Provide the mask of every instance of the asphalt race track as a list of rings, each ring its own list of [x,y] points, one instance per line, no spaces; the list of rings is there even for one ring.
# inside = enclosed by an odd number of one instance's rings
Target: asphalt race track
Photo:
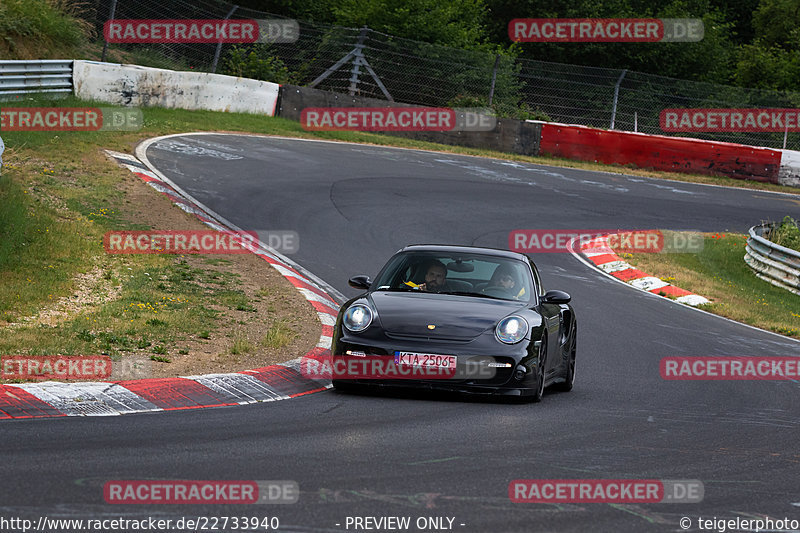
[[[547,393],[541,404],[514,404],[436,396],[348,395],[330,391],[285,401],[239,407],[108,417],[6,421],[1,424],[3,455],[0,515],[86,518],[212,516],[278,516],[281,531],[344,532],[347,517],[411,516],[411,531],[435,531],[415,528],[418,517],[449,517],[456,532],[591,531],[681,531],[679,519],[689,517],[696,532],[698,518],[800,518],[800,387],[793,381],[665,381],[659,375],[659,360],[666,356],[800,356],[800,343],[687,308],[615,283],[563,252],[535,256],[546,287],[570,292],[579,322],[576,389],[571,393]],[[648,228],[745,232],[750,225],[798,211],[798,200],[792,196],[425,152],[347,144],[232,135],[189,135],[157,141],[146,150],[149,162],[196,199],[245,230],[296,230],[301,247],[291,258],[349,297],[357,293],[346,285],[351,274],[375,274],[391,253],[410,243],[447,243],[507,248],[511,229],[567,229]],[[110,505],[102,500],[105,481],[129,479],[295,480],[302,492],[297,504],[232,506]],[[706,491],[702,503],[602,504],[512,504],[507,493],[512,479],[700,479]]]

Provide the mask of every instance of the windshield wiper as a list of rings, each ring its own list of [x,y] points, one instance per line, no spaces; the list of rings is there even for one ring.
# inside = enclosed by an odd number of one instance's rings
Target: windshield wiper
[[[498,297],[485,294],[465,291],[452,291],[448,292],[443,292],[439,294],[461,295],[464,296],[469,296],[485,298],[494,299],[499,299],[504,300],[504,298],[500,298]]]

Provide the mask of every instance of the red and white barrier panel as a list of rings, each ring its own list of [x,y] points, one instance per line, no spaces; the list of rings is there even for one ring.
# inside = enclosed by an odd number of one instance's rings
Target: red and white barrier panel
[[[733,178],[778,183],[782,157],[781,150],[705,140],[609,130],[576,125],[549,123],[542,122],[539,154],[572,159],[622,165],[633,164],[642,168],[678,172],[706,174],[720,174]]]

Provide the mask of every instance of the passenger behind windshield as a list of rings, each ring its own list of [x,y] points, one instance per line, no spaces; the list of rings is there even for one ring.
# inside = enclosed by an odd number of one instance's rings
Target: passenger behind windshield
[[[519,299],[525,294],[525,290],[521,283],[519,283],[515,269],[509,264],[504,264],[499,265],[494,272],[488,286],[481,291],[482,293],[507,298]]]

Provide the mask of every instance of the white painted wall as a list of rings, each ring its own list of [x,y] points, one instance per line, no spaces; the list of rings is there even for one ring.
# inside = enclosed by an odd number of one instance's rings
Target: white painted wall
[[[105,102],[117,105],[139,107],[153,106],[194,110],[204,110],[258,114],[274,116],[280,85],[262,81],[208,73],[176,71],[139,66],[76,60],[74,64],[73,77],[74,93],[79,98]]]
[[[781,165],[779,171],[779,183],[785,185],[800,187],[800,152],[791,150],[786,150],[782,149]]]

